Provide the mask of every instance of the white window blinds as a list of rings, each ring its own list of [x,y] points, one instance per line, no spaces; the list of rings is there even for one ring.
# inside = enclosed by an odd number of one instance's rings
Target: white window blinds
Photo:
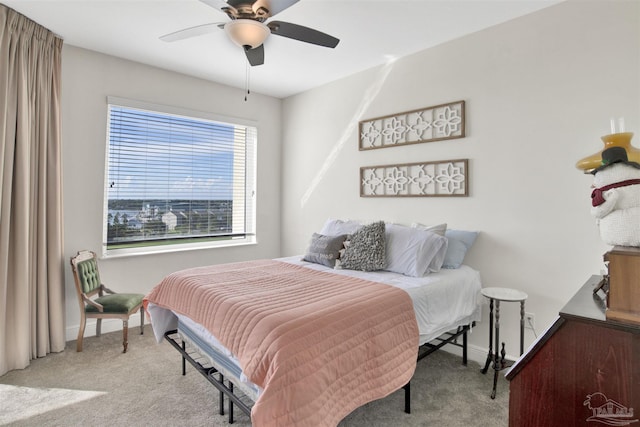
[[[105,194],[106,199],[104,244],[107,250],[143,246],[177,244],[206,240],[217,240],[245,238],[254,233],[255,153],[256,127],[226,123],[117,105],[109,104],[107,168]]]

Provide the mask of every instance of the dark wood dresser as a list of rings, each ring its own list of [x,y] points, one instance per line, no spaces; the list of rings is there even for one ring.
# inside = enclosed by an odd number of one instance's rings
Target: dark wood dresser
[[[640,326],[606,319],[604,302],[593,292],[602,276],[592,276],[562,310],[557,319],[517,362],[505,376],[510,382],[509,427],[581,426],[600,427],[610,425],[640,427]]]

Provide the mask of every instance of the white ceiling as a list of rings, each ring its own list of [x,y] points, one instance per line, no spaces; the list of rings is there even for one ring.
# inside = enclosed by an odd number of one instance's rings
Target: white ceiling
[[[313,28],[341,39],[335,50],[272,35],[265,42],[265,64],[250,69],[250,86],[252,91],[283,98],[352,74],[509,20],[558,3],[563,0],[407,0],[302,0],[272,18]],[[242,49],[234,45],[222,30],[194,38],[168,43],[159,40],[159,36],[189,27],[207,23],[229,21],[225,14],[197,0],[0,0],[5,4],[51,30],[63,38],[65,43],[244,89],[246,78],[246,60]]]

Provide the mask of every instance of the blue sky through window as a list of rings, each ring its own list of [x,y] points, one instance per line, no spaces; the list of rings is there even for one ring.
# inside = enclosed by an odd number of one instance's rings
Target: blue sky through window
[[[230,200],[232,196],[234,165],[234,137],[236,131],[234,126],[215,122],[116,106],[110,109],[108,199],[183,200]]]

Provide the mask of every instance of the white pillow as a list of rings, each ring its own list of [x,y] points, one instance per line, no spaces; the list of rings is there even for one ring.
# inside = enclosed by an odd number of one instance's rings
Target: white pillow
[[[328,219],[319,233],[326,236],[337,236],[345,234],[352,234],[362,227],[362,223],[358,221],[352,220],[347,220],[345,221],[337,219]]]
[[[447,239],[429,230],[393,224],[387,224],[385,233],[386,241],[386,270],[414,277],[421,277],[431,272],[439,271],[443,263],[447,248]]]
[[[429,226],[424,225],[419,223],[412,223],[411,227],[416,228],[421,230],[425,230],[433,232],[441,236],[445,236],[445,234],[447,227],[447,223],[445,223]]]

